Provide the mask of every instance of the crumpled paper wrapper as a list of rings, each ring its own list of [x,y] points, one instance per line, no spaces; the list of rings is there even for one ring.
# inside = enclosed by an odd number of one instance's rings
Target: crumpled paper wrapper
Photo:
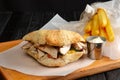
[[[95,61],[93,60],[92,60],[86,57],[84,57],[77,61],[69,64],[62,67],[55,68],[51,68],[43,66],[29,56],[25,54],[21,48],[21,46],[23,46],[26,42],[24,41],[22,42],[18,45],[10,49],[0,53],[0,66],[1,66],[11,69],[27,74],[31,75],[42,76],[64,76],[69,74],[73,72],[78,69],[82,68],[91,64]],[[62,29],[59,27],[58,26],[56,27],[55,23],[60,23],[60,25],[69,23],[67,21],[63,19],[62,19],[58,14],[54,16],[48,23],[44,25],[41,29]],[[68,28],[72,30],[72,28],[70,27]],[[65,28],[63,27],[61,28],[63,29]]]

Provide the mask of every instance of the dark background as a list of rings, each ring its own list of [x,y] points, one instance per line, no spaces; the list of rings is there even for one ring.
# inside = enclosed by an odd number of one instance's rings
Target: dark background
[[[0,2],[0,6],[2,10],[6,10],[9,11],[7,10],[14,11],[26,11],[24,12],[29,11],[47,11],[62,12],[77,11],[81,11],[85,8],[86,4],[90,4],[94,2],[104,2],[109,0],[1,0]]]
[[[80,14],[82,13],[86,6],[86,4],[90,4],[94,2],[104,2],[109,0],[0,0],[0,42],[14,40],[22,38],[23,36],[24,35],[29,32],[40,28],[41,27],[45,24],[57,13],[66,20],[69,21],[79,20]]]
[[[79,20],[80,14],[82,13],[86,6],[86,4],[90,4],[94,2],[104,2],[109,0],[0,0],[0,42],[2,42],[14,40],[20,39],[27,33],[36,30],[40,28],[45,24],[57,13],[66,20],[69,21]],[[120,69],[115,69],[117,70],[113,70],[106,72],[102,73],[78,79],[76,80],[120,80]],[[0,77],[0,80],[2,80],[2,77]]]

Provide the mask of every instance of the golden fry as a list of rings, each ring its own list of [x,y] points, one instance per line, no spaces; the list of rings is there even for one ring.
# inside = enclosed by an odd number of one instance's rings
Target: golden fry
[[[100,32],[99,36],[105,37],[108,41],[108,39],[105,28],[101,28],[100,26]]]
[[[92,20],[90,20],[86,25],[84,29],[84,32],[90,32],[91,30],[91,24]]]
[[[95,35],[99,35],[99,28],[98,15],[96,13],[93,17],[92,26],[92,33],[90,34],[97,36]]]
[[[97,10],[98,15],[99,25],[102,27],[106,27],[107,25],[107,15],[104,9],[100,8]]]
[[[91,35],[91,33],[85,33],[83,36],[84,39],[86,40],[87,37]]]
[[[109,40],[110,42],[114,40],[114,33],[112,27],[110,23],[110,20],[108,18],[108,23],[106,27],[105,28],[108,38],[108,42]]]

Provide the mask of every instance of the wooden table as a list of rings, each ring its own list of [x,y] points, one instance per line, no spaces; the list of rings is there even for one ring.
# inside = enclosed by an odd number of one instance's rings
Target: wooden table
[[[103,72],[115,69],[120,68],[120,59],[118,60],[110,60],[109,58],[105,57],[101,58],[103,59],[97,60],[90,65],[77,70],[65,76],[35,76],[22,73],[8,68],[0,67],[0,69],[2,77],[8,80],[22,80],[20,79],[25,80],[54,80],[52,79],[59,80],[71,80],[79,78],[88,76]],[[19,44],[22,40],[14,40],[16,41],[3,42],[5,43],[0,43],[0,52],[1,52],[15,46]]]
[[[22,38],[25,34],[34,30],[37,30],[38,29],[50,20],[56,13],[54,12],[27,12],[18,13],[17,11],[17,13],[11,12],[1,12],[0,15],[0,42],[3,42],[12,40],[16,40]],[[116,69],[114,70],[108,71],[101,73],[89,76],[88,76],[81,78],[75,79],[78,80],[120,80],[120,69]],[[64,18],[69,21],[74,20],[78,20],[79,18],[79,16],[80,12],[72,12],[68,13],[61,13],[60,15]],[[1,80],[3,76],[0,76],[0,78]]]

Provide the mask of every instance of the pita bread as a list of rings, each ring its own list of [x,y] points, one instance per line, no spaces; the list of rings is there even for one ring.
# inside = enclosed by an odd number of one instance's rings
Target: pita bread
[[[60,56],[56,59],[52,58],[49,58],[47,54],[44,55],[38,58],[37,52],[36,54],[31,51],[27,50],[25,50],[27,54],[29,54],[31,56],[41,64],[45,66],[52,67],[58,67],[63,66],[67,64],[78,60],[84,53],[83,52],[79,52],[69,53],[71,54],[68,53],[62,56]]]
[[[46,46],[50,46],[57,47],[59,48],[65,45],[69,45],[79,42],[85,42],[84,38],[78,33],[72,31],[64,30],[36,30],[38,31],[34,31],[28,34],[23,37],[23,40],[30,41],[29,43],[31,44],[27,44],[27,47],[26,45],[22,47],[25,52],[31,56],[36,60],[43,65],[51,67],[54,67],[63,66],[69,63],[76,61],[85,53],[84,50],[80,52],[73,51],[69,52],[69,50],[66,54],[62,55],[61,53],[61,55],[55,50],[49,47],[45,48],[46,47],[40,47],[40,45]],[[52,58],[48,57],[48,54],[52,55]],[[51,52],[57,53],[57,54],[58,55],[56,55]],[[55,49],[59,50],[57,48]],[[50,49],[47,49],[48,48]]]
[[[67,45],[78,42],[80,41],[85,42],[85,41],[82,36],[78,33],[72,31],[62,30],[38,30],[33,32],[32,32],[24,36],[23,39],[24,40],[30,41],[37,44],[43,45],[48,44],[46,45],[56,46],[60,46]]]

